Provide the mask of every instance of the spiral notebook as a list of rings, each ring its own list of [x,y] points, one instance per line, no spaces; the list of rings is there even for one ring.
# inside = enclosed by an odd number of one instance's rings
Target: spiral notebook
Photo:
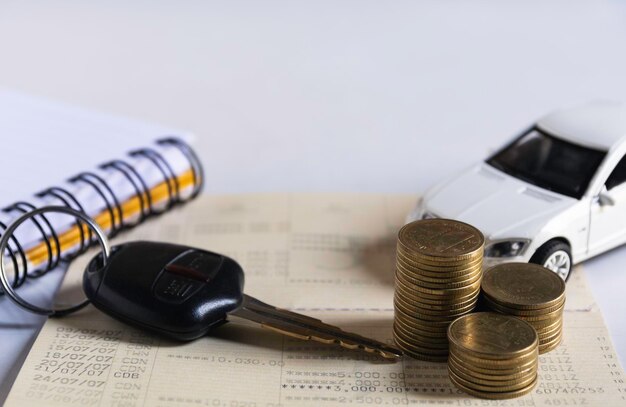
[[[33,208],[48,205],[68,206],[83,211],[92,217],[110,237],[141,223],[195,197],[203,187],[202,163],[189,145],[192,135],[166,127],[97,112],[12,91],[0,90],[0,138],[3,147],[0,162],[0,236],[11,221]],[[51,300],[62,277],[62,264],[86,250],[96,240],[90,239],[90,231],[67,216],[52,213],[37,217],[25,222],[15,233],[5,254],[5,262],[9,277],[20,294],[42,301]],[[18,365],[41,322],[41,318],[22,311],[0,294],[0,337],[6,349],[0,356],[0,379],[4,379],[10,366]]]
[[[185,141],[188,137],[172,134],[171,130],[126,119],[116,118],[73,107],[57,104],[10,92],[2,92],[0,96],[0,134],[9,139],[9,150],[16,150],[20,142],[25,145],[18,151],[9,151],[14,161],[5,161],[2,184],[10,190],[29,188],[32,196],[28,198],[18,197],[12,202],[0,202],[0,230],[4,230],[12,219],[34,208],[47,205],[63,205],[85,212],[96,220],[100,226],[112,236],[197,195],[202,187],[202,169],[197,156]],[[9,245],[8,253],[13,270],[15,287],[24,284],[30,277],[37,277],[85,250],[90,243],[88,230],[67,217],[47,214],[32,219],[17,230]],[[71,174],[63,174],[61,180],[48,180],[58,161],[70,161],[73,165],[91,163]],[[105,158],[102,149],[112,151],[127,149],[125,157],[113,156]],[[15,167],[26,162],[29,168],[16,171]],[[23,179],[29,175],[37,177],[31,182]]]

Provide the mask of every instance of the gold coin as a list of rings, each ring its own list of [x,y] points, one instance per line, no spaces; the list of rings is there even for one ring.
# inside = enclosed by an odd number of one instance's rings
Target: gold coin
[[[420,236],[412,235],[429,247],[423,247],[427,250],[431,249],[438,250],[438,253],[427,254],[420,248],[412,247],[413,242],[407,242],[401,234],[407,231],[411,228],[416,229],[411,225],[407,224],[398,231],[398,236],[396,248],[412,257],[422,260],[432,262],[440,262],[457,263],[463,261],[470,261],[476,258],[484,255],[484,245],[476,245],[473,249],[466,251],[468,240],[462,241],[464,237],[455,236],[454,233],[444,234],[431,239],[424,235]],[[477,236],[471,236],[470,240],[478,244]],[[416,225],[420,227],[424,225]]]
[[[394,305],[395,305],[407,314],[423,319],[420,315],[429,316],[452,317],[456,318],[473,310],[476,306],[476,302],[471,302],[463,307],[462,308],[458,308],[443,310],[432,310],[423,308],[412,304],[408,304],[400,298],[396,296],[394,300]]]
[[[483,261],[484,257],[483,250],[470,255],[458,257],[440,257],[438,258],[426,256],[420,254],[407,248],[401,241],[398,241],[396,247],[396,253],[401,254],[403,258],[416,264],[421,264],[436,267],[452,267],[461,266]]]
[[[428,314],[424,313],[420,310],[413,308],[408,308],[400,303],[396,301],[394,304],[395,308],[400,310],[404,313],[413,317],[419,319],[423,321],[446,321],[450,323],[460,316],[464,315],[472,311],[473,307],[468,308],[454,313],[440,313],[434,314],[432,313]]]
[[[518,397],[529,392],[537,383],[537,377],[536,375],[530,383],[524,386],[516,386],[500,387],[484,386],[464,380],[448,369],[450,379],[454,385],[467,393],[477,397],[490,398],[505,398]]]
[[[440,334],[447,337],[447,329],[450,322],[446,321],[428,321],[422,320],[409,316],[400,309],[395,308],[395,318],[402,320],[404,324],[408,325],[413,328],[417,330],[428,331],[434,334]]]
[[[508,315],[513,315],[526,320],[535,320],[550,319],[545,316],[553,316],[564,310],[564,301],[559,304],[540,310],[524,310],[514,309],[502,305],[495,302],[485,295],[483,295],[482,298],[484,304],[495,311]]]
[[[482,273],[480,271],[473,275],[469,275],[466,279],[455,281],[431,281],[423,280],[416,276],[411,276],[407,274],[405,270],[402,270],[400,265],[398,265],[398,270],[405,280],[410,283],[416,285],[427,288],[440,289],[450,289],[463,287],[474,283],[482,277]]]
[[[521,317],[542,315],[562,309],[564,305],[565,300],[564,296],[560,302],[548,307],[539,309],[518,309],[501,304],[496,301],[492,300],[483,290],[483,299],[485,304],[490,307],[500,312]]]
[[[475,274],[482,271],[481,263],[475,266],[466,266],[463,270],[451,271],[446,268],[441,268],[435,271],[422,268],[424,267],[410,265],[398,258],[396,260],[396,266],[402,270],[408,276],[415,278],[433,278],[438,280],[449,279],[452,281],[466,279]]]
[[[465,386],[454,379],[455,378],[450,377],[451,380],[456,387],[470,395],[481,398],[498,400],[501,399],[507,399],[519,397],[527,394],[531,392],[534,388],[537,382],[537,379],[527,387],[519,390],[508,392],[502,392],[496,393],[479,391]]]
[[[405,282],[398,278],[396,278],[395,284],[396,286],[396,290],[402,290],[404,294],[409,295],[413,298],[422,301],[440,301],[444,303],[457,302],[461,302],[469,300],[471,298],[476,298],[479,293],[479,285],[478,283],[467,288],[446,290],[435,290],[438,294],[427,293],[415,287],[417,286]],[[427,289],[432,292],[434,290]]]
[[[548,330],[537,330],[540,343],[547,338],[553,336],[557,333],[562,331],[563,327],[563,323],[558,323],[552,328]]]
[[[403,327],[405,327],[413,332],[417,332],[424,336],[428,336],[433,338],[437,338],[441,340],[446,340],[447,342],[447,337],[445,333],[441,330],[434,328],[430,329],[426,327],[412,324],[405,320],[399,319],[395,319],[396,322],[401,323]]]
[[[478,296],[471,297],[467,300],[459,301],[449,301],[433,304],[429,302],[425,302],[422,298],[414,295],[410,295],[406,293],[399,288],[396,292],[394,298],[401,298],[402,301],[409,305],[421,308],[425,310],[440,311],[452,311],[458,309],[465,308],[471,305],[475,306],[478,301]]]
[[[553,350],[557,348],[560,344],[562,340],[562,334],[561,334],[554,340],[552,342],[543,344],[539,346],[539,352],[540,354],[544,354]]]
[[[421,336],[426,336],[435,340],[440,341],[443,337],[447,343],[449,337],[441,332],[444,330],[434,330],[430,331],[423,329],[418,325],[413,325],[405,320],[401,318],[394,318],[393,322],[402,326],[403,329],[408,332],[414,333]]]
[[[400,308],[396,307],[393,309],[396,311],[395,315],[407,321],[416,326],[426,325],[428,328],[440,330],[446,330],[450,322],[446,321],[438,321],[424,320]]]
[[[502,315],[510,315],[525,321],[532,325],[538,333],[542,332],[543,330],[547,330],[553,328],[557,325],[562,322],[562,314],[557,313],[553,314],[547,316],[542,319],[534,319],[528,320],[529,317],[512,315],[496,310],[487,306],[487,311],[498,313]]]
[[[430,342],[437,342],[441,343],[446,342],[447,344],[447,337],[443,333],[435,331],[431,331],[424,329],[415,327],[408,324],[404,321],[401,321],[397,319],[394,322],[402,326],[404,330],[413,334],[418,334],[422,337],[426,337],[431,338]]]
[[[477,372],[489,375],[511,375],[525,372],[531,369],[536,369],[538,365],[538,358],[521,364],[515,364],[508,367],[495,365],[488,363],[482,366],[475,363],[468,362],[463,360],[458,357],[456,352],[454,349],[450,349],[449,358],[452,359],[459,364],[466,366],[471,367],[471,370]]]
[[[401,286],[402,293],[406,298],[409,294],[413,300],[431,304],[455,304],[474,300],[478,300],[478,296],[481,291],[476,290],[460,295],[434,295],[420,292],[408,289],[403,284],[396,281],[396,290]]]
[[[474,275],[469,276],[463,280],[453,281],[429,281],[421,279],[418,277],[408,275],[406,272],[398,268],[397,273],[402,275],[401,279],[404,283],[425,288],[434,289],[448,289],[461,288],[475,283],[482,277],[480,272]]]
[[[421,295],[413,293],[408,293],[402,289],[397,289],[396,291],[403,290],[401,294],[405,299],[409,298],[413,301],[417,301],[423,304],[437,305],[444,306],[452,305],[457,304],[478,300],[478,292],[471,293],[467,296],[463,297],[446,297],[442,298],[440,297],[435,299]]]
[[[493,372],[490,374],[502,374],[505,372],[513,373],[514,372],[520,372],[538,364],[538,348],[536,348],[531,352],[522,356],[510,359],[487,359],[479,358],[461,351],[451,343],[450,345],[450,351],[461,364],[472,369],[484,369]]]
[[[509,359],[532,352],[538,346],[538,336],[533,326],[520,319],[510,316],[487,312],[482,312],[465,315],[455,320],[448,328],[448,335],[450,343],[465,353],[488,359]]]
[[[467,270],[462,273],[457,273],[451,274],[446,271],[443,271],[439,273],[427,272],[421,269],[409,268],[401,261],[396,261],[396,267],[403,272],[401,273],[406,277],[413,280],[418,280],[417,283],[422,281],[427,282],[452,283],[464,281],[482,272],[482,267],[475,267]]]
[[[483,265],[484,257],[480,256],[472,259],[466,259],[458,261],[441,260],[435,261],[421,258],[412,253],[406,252],[399,244],[396,253],[396,261],[400,260],[410,269],[415,269],[422,270],[425,272],[439,274],[448,272],[461,274],[466,270],[472,269]]]
[[[448,370],[449,376],[454,377],[455,380],[465,386],[475,390],[493,393],[499,393],[515,391],[526,387],[537,380],[537,372],[527,378],[522,379],[524,380],[515,381],[511,384],[504,385],[479,383],[478,381],[485,382],[481,379],[473,380],[469,380],[464,377],[448,366]]]
[[[473,285],[474,289],[472,290],[467,290],[467,294],[462,292],[460,295],[439,295],[434,298],[431,298],[435,295],[422,292],[417,289],[415,285],[407,283],[400,279],[396,279],[396,290],[401,290],[403,295],[407,298],[410,298],[416,301],[433,300],[442,301],[443,304],[452,304],[465,302],[478,299],[479,291],[475,284]],[[450,291],[454,293],[458,291]],[[445,289],[441,290],[445,292]],[[453,290],[457,289],[449,289]]]
[[[519,365],[525,365],[535,363],[538,357],[538,347],[536,347],[531,351],[525,354],[513,358],[503,359],[494,359],[486,358],[462,351],[458,347],[452,343],[450,343],[450,350],[456,354],[457,358],[464,361],[467,365],[505,369],[509,369]]]
[[[437,273],[429,273],[419,269],[415,269],[407,271],[400,263],[396,263],[396,268],[402,269],[402,274],[406,276],[407,278],[420,281],[433,282],[441,282],[445,283],[450,282],[457,282],[469,279],[479,273],[482,273],[482,268],[478,267],[467,271],[463,273],[449,273],[445,272]]]
[[[474,274],[466,276],[464,279],[455,281],[444,281],[442,278],[441,281],[429,281],[421,279],[421,277],[409,274],[400,267],[396,267],[396,271],[395,275],[396,279],[400,279],[406,285],[410,287],[414,286],[419,287],[431,288],[431,286],[437,289],[454,288],[459,288],[454,286],[455,284],[464,283],[460,285],[469,285],[476,281],[476,279],[482,277],[482,273],[480,271]]]
[[[476,299],[462,303],[458,306],[455,306],[455,304],[446,306],[440,309],[432,309],[422,306],[420,302],[403,296],[399,289],[394,296],[394,303],[398,303],[402,307],[407,310],[409,315],[417,314],[432,315],[437,315],[441,316],[462,314],[473,310],[477,303]]]
[[[432,285],[435,289],[458,288],[443,282],[438,283],[428,282],[407,274],[405,271],[400,268],[396,268],[395,279],[403,282],[406,286],[411,288],[418,287],[431,288]],[[476,281],[477,277],[480,278],[482,274],[478,273],[475,275],[470,276],[465,280],[460,280],[465,282],[464,286],[473,285]],[[479,290],[479,287],[476,289]]]
[[[465,315],[462,312],[457,315],[432,315],[420,313],[415,311],[404,308],[395,304],[397,309],[401,311],[406,314],[410,315],[412,318],[420,320],[424,322],[441,322],[450,323],[452,322],[461,315]],[[469,310],[465,313],[470,312]]]
[[[398,288],[393,298],[401,298],[403,302],[407,303],[407,304],[427,310],[438,311],[453,310],[466,307],[467,306],[478,303],[478,296],[469,297],[467,300],[458,301],[452,300],[441,301],[433,303],[436,300],[425,299],[415,295],[409,295],[402,289]]]
[[[559,339],[562,335],[562,330],[557,330],[557,331],[553,333],[549,336],[547,336],[542,339],[540,337],[539,346],[540,346],[548,344],[553,342],[554,341]]]
[[[414,335],[418,335],[418,336],[431,338],[432,341],[437,341],[441,342],[443,339],[447,344],[447,335],[445,331],[440,331],[438,332],[434,331],[430,331],[419,328],[406,323],[405,321],[400,318],[395,318],[394,323],[402,326],[405,331],[409,332]]]
[[[550,319],[534,321],[526,321],[528,322],[538,331],[542,330],[543,329],[548,329],[555,326],[559,323],[562,323],[563,319],[563,315],[556,315],[554,318]],[[525,318],[519,317],[523,320]]]
[[[483,259],[479,259],[470,263],[466,262],[457,265],[439,264],[436,265],[418,262],[408,258],[404,255],[400,253],[397,253],[396,258],[396,262],[401,264],[409,270],[413,270],[419,273],[427,276],[440,277],[443,275],[450,277],[458,277],[478,269],[482,269],[483,263]]]
[[[562,329],[559,329],[552,332],[551,332],[539,337],[539,346],[545,345],[551,341],[556,337],[562,335],[563,331]]]
[[[472,259],[478,255],[482,255],[484,243],[484,237],[480,231],[472,226],[460,221],[437,218],[412,222],[402,227],[398,234],[398,243],[409,250],[426,259],[434,260],[451,259],[455,260]]]
[[[393,329],[394,337],[397,343],[401,343],[403,347],[411,350],[416,353],[422,353],[431,355],[436,356],[446,356],[446,360],[448,353],[448,349],[439,349],[428,347],[418,345],[411,342],[410,338],[407,337],[400,332]]]
[[[507,392],[515,389],[524,387],[533,382],[537,376],[537,371],[532,371],[524,376],[513,379],[502,379],[495,375],[496,379],[485,379],[474,376],[473,372],[469,374],[456,368],[456,366],[448,361],[448,369],[454,373],[458,377],[469,383],[463,383],[467,384],[471,383],[477,385],[498,388],[507,388]]]
[[[407,304],[400,299],[395,297],[394,302],[394,306],[400,309],[406,314],[416,318],[423,319],[419,316],[423,315],[427,316],[452,317],[456,318],[469,312],[473,311],[475,307],[475,303],[471,303],[463,308],[459,308],[448,310],[432,310],[426,309],[412,305]]]
[[[455,371],[463,373],[472,377],[489,381],[496,381],[500,380],[504,381],[520,379],[527,377],[532,374],[537,374],[537,364],[534,365],[525,370],[517,372],[503,374],[496,371],[491,372],[488,374],[468,367],[462,366],[451,353],[448,358],[448,364],[454,366]]]
[[[416,285],[404,280],[400,273],[396,273],[396,284],[400,283],[406,287],[410,291],[414,290],[424,294],[429,294],[432,296],[451,297],[454,296],[463,296],[473,292],[479,290],[480,286],[480,278],[473,283],[462,287],[446,289],[441,289],[427,288]]]
[[[515,308],[532,309],[543,309],[562,302],[565,295],[565,282],[557,274],[542,266],[530,263],[503,263],[485,271],[482,288],[489,297],[499,304]]]
[[[398,333],[410,343],[414,345],[426,348],[430,348],[448,351],[448,346],[447,339],[434,338],[430,337],[423,337],[412,333],[405,330],[401,326],[396,324],[394,327]]]
[[[533,316],[518,316],[518,318],[522,319],[530,323],[534,322],[543,321],[555,321],[562,318],[564,307],[563,305],[561,308],[555,311],[541,315]]]
[[[443,306],[452,305],[465,302],[473,301],[478,299],[477,293],[473,293],[473,294],[467,297],[459,297],[439,298],[435,299],[429,298],[419,295],[415,295],[415,293],[410,294],[403,290],[401,294],[405,299],[409,298],[413,301],[417,301],[423,304],[436,305]],[[400,289],[396,289],[396,291],[400,291]]]
[[[424,354],[413,351],[409,349],[403,348],[402,344],[396,343],[396,344],[404,353],[406,355],[417,360],[429,362],[444,363],[447,361],[447,356],[440,356]]]
[[[436,351],[432,348],[427,348],[415,345],[410,344],[409,342],[405,341],[396,334],[394,338],[396,342],[403,350],[405,349],[410,351],[415,354],[426,355],[432,357],[436,357],[438,360],[447,361],[447,353],[443,350]]]
[[[408,252],[399,245],[398,244],[396,252],[396,260],[401,260],[410,268],[417,268],[432,272],[438,273],[446,271],[453,272],[459,272],[469,268],[480,266],[482,266],[484,258],[483,256],[478,256],[472,259],[466,259],[457,261],[443,260],[435,260],[435,261],[422,258],[411,252]]]

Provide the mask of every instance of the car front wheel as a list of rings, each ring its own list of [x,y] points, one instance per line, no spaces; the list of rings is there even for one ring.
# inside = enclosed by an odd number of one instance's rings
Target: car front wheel
[[[554,240],[546,243],[537,250],[530,260],[531,263],[539,264],[549,269],[554,272],[566,281],[569,277],[572,266],[572,259],[570,247],[565,242]]]

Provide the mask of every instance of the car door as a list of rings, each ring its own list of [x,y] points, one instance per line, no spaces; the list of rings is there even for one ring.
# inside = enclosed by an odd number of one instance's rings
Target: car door
[[[597,254],[626,242],[626,157],[624,155],[607,178],[600,193],[608,196],[612,202],[605,202],[599,197],[591,201],[590,216],[590,225],[589,252],[590,256]]]

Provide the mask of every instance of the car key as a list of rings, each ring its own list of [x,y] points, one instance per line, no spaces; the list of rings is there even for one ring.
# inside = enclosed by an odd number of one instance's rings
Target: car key
[[[191,340],[201,337],[233,316],[253,321],[264,327],[299,339],[338,344],[346,348],[363,350],[390,359],[402,356],[402,351],[386,344],[354,334],[324,323],[320,320],[268,305],[243,293],[244,274],[239,264],[232,259],[216,253],[180,245],[142,241],[135,241],[116,246],[112,250],[108,262],[103,267],[101,254],[92,259],[85,270],[83,285],[85,293],[91,302],[100,310],[124,322],[154,331],[179,340]]]

